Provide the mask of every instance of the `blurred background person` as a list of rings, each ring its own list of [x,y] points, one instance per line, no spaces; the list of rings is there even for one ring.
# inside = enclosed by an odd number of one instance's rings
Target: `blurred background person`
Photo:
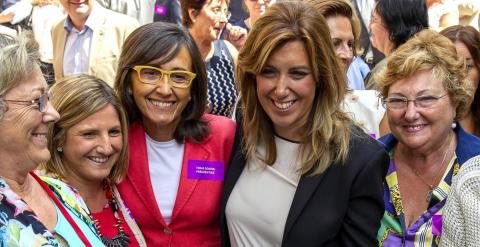
[[[54,84],[50,90],[53,97],[52,104],[58,111],[61,117],[48,131],[49,148],[52,158],[45,165],[46,174],[64,181],[77,190],[84,200],[90,211],[103,242],[107,246],[147,246],[140,231],[119,194],[116,185],[123,180],[128,168],[127,121],[125,113],[119,100],[110,86],[96,77],[87,75],[74,75],[63,79]]]
[[[358,19],[352,6],[348,0],[308,0],[312,5],[325,17],[336,54],[343,66],[344,72],[347,68],[352,69],[352,60],[355,56],[358,43],[359,31],[359,26]],[[374,138],[380,137],[380,133],[388,132],[388,124],[384,118],[385,109],[378,98],[376,90],[348,90],[342,105],[345,112],[349,113],[354,121],[368,134]],[[363,77],[357,78],[349,78],[349,86],[351,86],[352,79],[359,82],[354,83],[363,85]]]
[[[50,158],[46,137],[49,126],[59,119],[59,115],[50,102],[51,96],[39,66],[39,59],[38,46],[31,35],[21,35],[16,38],[0,34],[0,102],[0,154],[2,158],[0,173],[0,227],[2,231],[0,242],[0,246],[38,246],[42,245],[57,246],[103,246],[85,204],[78,194],[61,181],[45,177],[40,178],[34,172],[38,165],[47,162]]]
[[[377,142],[355,126],[340,107],[346,92],[346,76],[335,54],[325,19],[306,2],[295,1],[275,3],[256,21],[239,56],[239,65],[237,73],[244,108],[242,108],[243,119],[239,121],[232,157],[227,174],[222,201],[222,246],[378,246],[376,235],[383,212],[382,184],[388,163],[388,156]]]
[[[248,17],[246,17],[243,19],[232,23],[232,25],[239,26],[245,28],[249,32],[252,27],[254,22],[262,15],[263,15],[268,7],[276,2],[276,0],[243,0],[243,5],[246,9],[248,13]]]
[[[59,0],[68,16],[55,25],[52,31],[53,51],[53,61],[55,80],[58,81],[68,75],[83,73],[93,75],[103,80],[113,87],[113,84],[123,43],[126,38],[133,30],[139,26],[139,22],[128,16],[111,11],[104,8],[94,0],[86,0],[79,3],[75,1],[63,0]]]
[[[466,160],[480,154],[480,139],[464,131],[458,122],[468,111],[472,94],[465,88],[468,82],[464,61],[457,59],[455,47],[450,40],[432,30],[423,30],[409,40],[388,57],[386,69],[378,77],[380,93],[386,107],[389,126],[392,133],[380,138],[389,154],[391,161],[384,188],[385,212],[378,235],[380,246],[438,246],[441,236],[443,208],[449,193],[452,179]]]
[[[208,112],[212,114],[231,117],[235,106],[238,95],[234,75],[234,70],[238,52],[236,48],[229,42],[218,38],[225,27],[229,17],[228,4],[228,0],[181,0],[183,23],[193,38],[200,52],[202,58],[206,65],[208,80]]]
[[[424,0],[378,0],[372,13],[372,17],[370,21],[369,28],[371,35],[372,46],[376,48],[387,57],[397,48],[418,32],[429,28],[427,6]],[[369,76],[365,79],[366,83],[366,89],[376,89],[375,75],[385,67],[386,63],[386,59],[382,59],[372,70]]]
[[[472,27],[468,26],[466,27],[457,25],[445,29],[440,33],[450,39],[455,45],[458,57],[465,59],[468,76],[473,94],[473,98],[468,112],[464,118],[460,120],[460,123],[465,130],[470,133],[480,137],[480,90],[478,86],[480,81],[480,33]]]
[[[4,26],[17,33],[28,30],[31,30],[30,19],[32,8],[31,0],[4,0],[0,2],[0,25]]]
[[[436,31],[440,31],[447,27],[459,24],[459,13],[457,4],[452,0],[426,0],[428,10],[429,26]]]
[[[155,0],[95,0],[105,8],[127,15],[135,19],[142,25],[152,22],[154,17],[155,9]],[[168,0],[172,2],[175,2],[175,0]],[[159,1],[165,1],[161,0]]]
[[[480,11],[480,1],[470,0],[455,0],[456,5],[457,3],[459,14],[459,24],[463,26],[470,26],[474,27],[477,31],[480,31],[480,17],[479,19]]]
[[[474,247],[478,246],[480,233],[480,226],[477,221],[480,217],[480,156],[476,156],[464,163],[458,174],[454,177],[448,199],[445,206],[442,230],[441,247]]]
[[[205,66],[193,39],[186,29],[169,23],[157,22],[142,26],[136,30],[127,38],[121,55],[115,87],[127,112],[129,123],[129,168],[126,178],[119,186],[120,194],[131,210],[133,215],[144,235],[148,246],[220,246],[219,215],[220,198],[223,187],[224,171],[226,171],[234,136],[235,122],[224,117],[205,114],[207,94],[207,79]]]
[[[53,59],[53,46],[51,33],[54,25],[65,16],[62,8],[58,0],[32,0],[32,5],[33,7],[31,15],[31,27],[35,38],[39,45],[41,68],[46,80],[49,85],[53,84],[54,80]]]
[[[231,42],[239,51],[246,39],[246,35],[247,35],[256,19],[262,15],[270,5],[275,3],[277,0],[243,0],[243,7],[248,11],[248,16],[240,20],[231,23],[226,25],[225,35],[222,38]],[[233,36],[229,33],[233,31],[239,32]],[[234,39],[242,39],[240,43]],[[244,31],[244,34],[239,33]],[[238,28],[242,29],[234,30]],[[245,37],[242,37],[243,34]]]
[[[161,21],[173,23],[179,25],[177,26],[182,26],[182,15],[181,11],[180,0],[156,0],[155,3],[154,21]]]

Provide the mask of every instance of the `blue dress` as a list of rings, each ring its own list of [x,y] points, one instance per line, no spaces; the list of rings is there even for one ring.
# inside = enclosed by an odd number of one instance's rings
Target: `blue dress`
[[[238,95],[234,77],[234,66],[233,59],[224,41],[222,40],[216,40],[214,43],[214,53],[211,59],[206,62],[208,81],[208,105],[210,114],[225,116],[231,118]]]

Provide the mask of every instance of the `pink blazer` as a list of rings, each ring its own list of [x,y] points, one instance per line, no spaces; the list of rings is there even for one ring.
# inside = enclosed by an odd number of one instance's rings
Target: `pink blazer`
[[[148,246],[220,246],[219,212],[221,195],[223,187],[223,180],[199,179],[189,178],[188,167],[192,165],[192,161],[199,161],[222,162],[226,172],[235,133],[235,123],[227,118],[206,114],[203,117],[208,120],[211,132],[209,136],[201,143],[193,143],[186,140],[180,181],[176,199],[171,218],[171,223],[166,225],[156,201],[150,179],[144,127],[140,122],[134,123],[129,130],[129,153],[130,157],[128,173],[123,182],[118,186],[121,196],[130,209],[146,240]],[[223,177],[224,173],[219,175]]]

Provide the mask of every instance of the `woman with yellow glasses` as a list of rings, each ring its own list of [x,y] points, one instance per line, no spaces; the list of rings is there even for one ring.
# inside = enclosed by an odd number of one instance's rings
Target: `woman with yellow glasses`
[[[146,240],[147,246],[220,246],[219,207],[224,175],[232,146],[236,123],[226,118],[205,113],[207,94],[207,77],[204,63],[190,34],[184,29],[171,24],[157,22],[143,26],[136,30],[126,39],[120,59],[115,87],[127,112],[129,123],[129,150],[130,158],[127,176],[119,186],[120,194],[130,209]]]

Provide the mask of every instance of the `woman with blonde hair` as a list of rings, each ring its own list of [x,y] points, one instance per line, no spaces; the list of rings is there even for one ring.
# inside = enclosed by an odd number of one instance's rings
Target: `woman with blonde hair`
[[[59,114],[51,104],[52,96],[48,90],[48,86],[43,77],[39,65],[38,45],[30,35],[21,34],[17,37],[0,34],[0,92],[0,155],[2,159],[0,167],[0,246],[103,246],[85,203],[73,189],[62,181],[47,177],[40,177],[34,172],[40,164],[47,162],[51,157],[51,153],[48,148],[48,140],[46,136],[50,126],[59,119]]]
[[[103,242],[107,246],[146,246],[141,232],[131,216],[118,191],[116,185],[122,181],[126,174],[128,168],[127,127],[126,115],[118,98],[111,87],[99,78],[89,75],[74,75],[57,82],[52,86],[51,91],[54,98],[52,103],[58,110],[61,117],[48,131],[49,149],[53,157],[45,166],[45,172],[49,175],[62,180],[77,189],[89,208]]]
[[[423,30],[397,49],[387,60],[386,70],[377,77],[381,96],[387,110],[387,117],[392,133],[381,138],[391,159],[384,189],[385,212],[378,235],[378,239],[381,246],[403,245],[408,246],[438,246],[442,233],[442,218],[444,204],[448,197],[452,180],[465,161],[472,157],[480,154],[480,139],[465,132],[457,122],[468,112],[471,93],[466,89],[467,77],[464,62],[457,57],[455,47],[449,39],[431,30]]]
[[[373,246],[377,245],[376,236],[383,209],[381,186],[388,162],[388,156],[375,141],[354,125],[340,106],[346,92],[346,78],[335,54],[326,22],[309,4],[302,2],[281,2],[273,5],[255,23],[239,56],[239,66],[236,74],[243,100],[242,117],[239,125],[223,193],[221,222],[223,246],[234,246]]]

